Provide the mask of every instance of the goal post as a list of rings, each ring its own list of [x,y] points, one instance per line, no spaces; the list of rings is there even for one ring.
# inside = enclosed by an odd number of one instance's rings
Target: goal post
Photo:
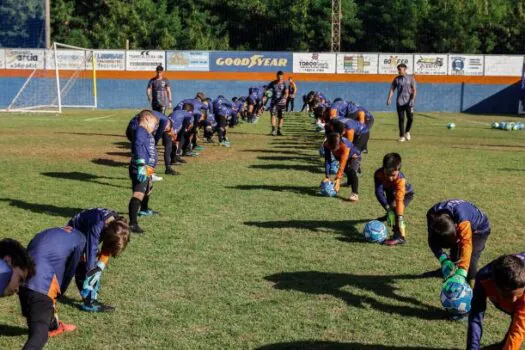
[[[44,57],[44,67],[35,69],[31,72],[5,111],[10,112],[42,112],[61,113],[64,108],[86,108],[97,109],[97,98],[96,59],[94,50],[54,42],[50,49],[46,50]]]

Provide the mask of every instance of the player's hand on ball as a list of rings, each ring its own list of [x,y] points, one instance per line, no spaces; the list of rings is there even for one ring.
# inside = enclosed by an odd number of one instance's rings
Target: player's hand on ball
[[[461,284],[466,283],[467,271],[461,268],[458,268],[455,273],[446,280],[444,284],[444,289],[451,288],[454,283],[456,283]]]
[[[322,182],[326,183],[324,182],[330,182],[330,178],[329,177],[325,177]]]
[[[456,270],[456,266],[455,265],[449,258],[446,254],[442,254],[439,260],[441,264],[441,271],[443,276],[445,280],[452,276]]]

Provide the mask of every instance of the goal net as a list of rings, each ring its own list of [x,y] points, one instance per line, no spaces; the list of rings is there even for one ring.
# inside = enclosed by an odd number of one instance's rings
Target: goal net
[[[97,108],[96,77],[96,65],[94,51],[92,50],[58,43],[54,43],[51,49],[46,50],[44,69],[34,69],[27,78],[24,83],[7,108],[7,112],[44,112],[61,113],[63,108]]]

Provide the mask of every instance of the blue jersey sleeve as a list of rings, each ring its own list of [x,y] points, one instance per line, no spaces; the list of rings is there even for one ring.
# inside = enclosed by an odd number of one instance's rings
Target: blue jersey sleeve
[[[476,278],[475,287],[473,293],[473,298],[471,304],[471,311],[469,315],[468,323],[467,344],[467,350],[476,350],[480,349],[480,341],[483,333],[483,329],[482,325],[487,304],[486,298],[487,299],[485,291],[479,279],[480,278]]]
[[[324,146],[323,145],[324,149],[325,167],[325,173],[326,177],[330,177],[330,171],[332,160],[332,155],[331,151],[328,147]]]
[[[149,144],[149,136],[147,131],[143,127],[139,127],[136,132],[136,136],[132,145],[132,155],[135,160],[139,159],[143,159],[147,161],[148,157],[147,148]]]
[[[387,207],[388,203],[385,193],[383,183],[378,173],[381,169],[374,174],[375,194],[376,198],[383,207]]]
[[[428,244],[436,258],[439,259],[443,253],[443,249],[434,241],[431,239],[430,232],[428,235]],[[430,219],[432,211],[432,209],[430,209],[427,213],[427,230],[429,230],[431,223],[431,219]]]
[[[77,244],[74,248],[67,260],[63,278],[60,286],[61,294],[64,295],[72,279],[75,275],[76,270],[82,256],[84,248],[84,244]]]

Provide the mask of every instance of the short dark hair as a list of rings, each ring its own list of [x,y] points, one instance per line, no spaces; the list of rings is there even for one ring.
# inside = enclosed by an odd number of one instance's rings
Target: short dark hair
[[[400,68],[405,68],[406,70],[407,66],[407,65],[403,63],[402,63],[397,66],[398,70]]]
[[[335,132],[336,132],[341,135],[344,133],[345,129],[345,125],[342,121],[335,119],[331,121],[334,133]]]
[[[338,133],[336,132],[332,132],[328,134],[327,138],[327,142],[330,148],[333,149],[337,147],[340,141],[341,137],[342,136]]]
[[[343,100],[341,99],[343,98],[339,98],[339,97],[335,99],[334,99],[333,103],[335,103]]]
[[[495,260],[492,272],[492,279],[498,287],[507,290],[513,290],[525,287],[525,261],[514,255],[508,255],[506,256],[502,256]]]
[[[204,93],[203,92],[199,92],[197,93],[195,98],[200,100],[203,101],[207,99]]]
[[[395,170],[393,169],[399,170],[401,167],[402,159],[399,153],[389,153],[384,156],[383,161],[383,168],[387,170]]]
[[[129,242],[130,238],[129,226],[126,219],[121,216],[116,216],[114,220],[108,223],[104,229],[101,236],[102,244],[102,251],[109,255],[113,257],[117,257],[124,251],[127,246]]]
[[[192,104],[190,103],[184,103],[182,107],[183,110],[186,111],[193,111],[194,108]]]
[[[284,75],[284,72],[279,70],[277,73],[277,76]]]
[[[27,249],[23,247],[21,243],[13,239],[7,238],[0,240],[0,260],[7,256],[11,257],[11,263],[13,267],[18,267],[23,270],[27,270],[27,279],[28,279],[35,275],[35,265],[32,257],[28,254]]]
[[[156,68],[156,72],[163,72],[164,70],[163,66],[162,65],[158,65]]]
[[[235,102],[239,99],[237,97],[232,97],[232,102]]]
[[[447,212],[443,211],[433,213],[429,213],[427,218],[428,222],[428,233],[430,242],[437,245],[442,248],[452,248],[456,241],[456,226],[451,216]]]

